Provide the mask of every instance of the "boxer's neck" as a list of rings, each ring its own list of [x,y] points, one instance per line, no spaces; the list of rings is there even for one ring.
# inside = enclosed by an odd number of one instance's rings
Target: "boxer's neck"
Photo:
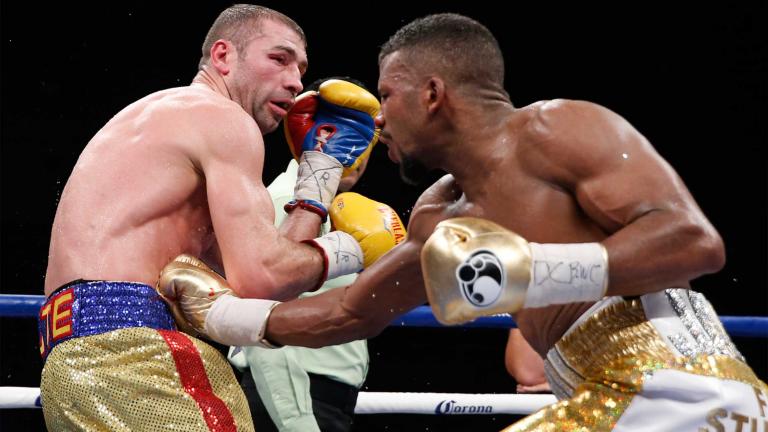
[[[506,104],[495,110],[486,110],[486,116],[476,116],[470,113],[463,117],[457,125],[455,137],[442,149],[445,156],[441,162],[441,168],[455,177],[467,195],[471,198],[485,188],[482,186],[495,176],[503,175],[502,168],[511,156],[511,152],[515,144],[516,136],[510,132],[509,123],[515,110],[511,105]]]
[[[226,84],[221,76],[215,73],[211,73],[208,66],[204,65],[198,72],[193,79],[191,85],[194,86],[203,86],[232,100],[232,98]]]

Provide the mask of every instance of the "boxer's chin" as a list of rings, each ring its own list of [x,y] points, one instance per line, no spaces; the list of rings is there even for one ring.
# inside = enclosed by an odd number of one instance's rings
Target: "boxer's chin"
[[[429,172],[429,170],[424,164],[413,158],[403,155],[401,155],[400,168],[400,178],[406,183],[410,185],[416,186],[424,182]]]

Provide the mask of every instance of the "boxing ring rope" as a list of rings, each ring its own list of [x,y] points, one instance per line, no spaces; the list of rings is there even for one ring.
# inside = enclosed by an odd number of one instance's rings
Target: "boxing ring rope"
[[[354,414],[431,414],[435,415],[490,414],[505,414],[526,415],[557,401],[553,394],[478,394],[444,393],[386,392],[359,392]],[[42,408],[39,388],[29,387],[0,387],[0,409]]]
[[[0,317],[36,317],[45,299],[44,295],[0,295]],[[768,317],[744,316],[721,316],[720,318],[725,328],[730,335],[736,337],[757,337],[768,338]],[[426,327],[446,327],[437,321],[428,306],[420,306],[392,321],[391,326]],[[503,328],[507,329],[516,327],[514,320],[507,314],[483,317],[453,328]]]
[[[470,394],[448,393],[370,392],[359,392],[355,414],[435,414],[439,415],[484,414],[528,414],[557,401],[553,395],[545,394]],[[36,318],[45,298],[41,295],[0,295],[0,317]],[[742,316],[721,316],[721,321],[730,335],[736,337],[768,337],[768,317]],[[17,387],[0,387],[0,409],[41,408],[39,388]],[[393,320],[389,326],[407,327],[445,327],[436,320],[428,306],[421,306]],[[497,328],[508,329],[517,326],[509,315],[504,314],[488,317],[483,317],[455,328]]]

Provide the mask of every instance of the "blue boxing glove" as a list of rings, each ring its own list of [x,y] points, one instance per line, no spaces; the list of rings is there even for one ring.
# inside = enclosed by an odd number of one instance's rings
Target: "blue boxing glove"
[[[300,95],[286,116],[285,127],[285,135],[294,158],[299,161],[304,151],[318,151],[334,157],[344,166],[344,175],[356,169],[361,162],[367,158],[378,139],[380,131],[374,126],[374,119],[380,111],[380,103],[371,93],[359,86],[349,82],[337,79],[332,79],[322,83],[317,91],[311,91]]]
[[[325,216],[337,189],[340,178],[352,172],[367,158],[378,140],[380,130],[374,126],[374,119],[380,110],[380,103],[371,93],[361,87],[346,81],[334,79],[323,82],[317,91],[310,91],[300,95],[286,116],[284,130],[292,154],[299,162],[299,172],[294,194],[295,200],[286,206],[286,210],[291,210],[297,206],[307,208]]]

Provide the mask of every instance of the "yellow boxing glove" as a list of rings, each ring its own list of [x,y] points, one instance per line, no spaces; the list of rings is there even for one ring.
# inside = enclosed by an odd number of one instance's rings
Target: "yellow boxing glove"
[[[364,255],[364,267],[368,267],[383,255],[402,241],[406,235],[405,227],[396,212],[389,206],[372,200],[356,193],[347,192],[337,195],[332,204],[330,212],[330,218],[335,229],[350,234],[359,242]]]

